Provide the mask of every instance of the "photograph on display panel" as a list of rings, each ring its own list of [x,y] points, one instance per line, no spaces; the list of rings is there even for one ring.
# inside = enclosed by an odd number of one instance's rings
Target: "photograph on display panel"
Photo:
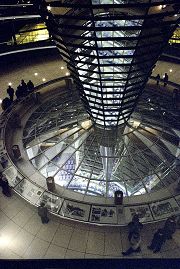
[[[115,205],[114,207],[106,206],[100,206],[96,205],[98,206],[92,206],[91,212],[90,219],[91,222],[113,224],[117,224],[117,211]]]
[[[158,202],[150,204],[150,207],[153,215],[155,219],[160,219],[168,217],[174,214],[178,214],[180,212],[180,208],[177,203],[175,199],[173,198],[172,198]]]
[[[12,166],[8,168],[4,171],[3,170],[3,174],[7,179],[10,186],[15,187],[23,178],[23,177],[17,170],[14,166]]]
[[[38,203],[37,202],[37,201],[41,195],[44,191],[43,189],[37,186],[26,179],[24,178],[15,188],[15,190],[19,193],[25,198],[27,199],[34,204]]]
[[[52,211],[53,213],[57,213],[59,210],[62,204],[63,200],[59,197],[50,193],[45,191],[41,196],[38,201],[37,203],[38,207],[41,203],[41,202],[45,203],[46,206],[48,210]]]
[[[90,209],[90,205],[76,202],[68,200],[64,200],[63,204],[59,213],[61,215],[66,217],[80,220],[84,221],[88,221],[89,217]]]
[[[148,205],[141,205],[143,206],[139,206],[125,207],[124,211],[125,210],[126,221],[127,223],[131,221],[134,215],[137,214],[139,218],[139,219],[141,222],[145,222],[152,221],[153,219],[151,212]]]

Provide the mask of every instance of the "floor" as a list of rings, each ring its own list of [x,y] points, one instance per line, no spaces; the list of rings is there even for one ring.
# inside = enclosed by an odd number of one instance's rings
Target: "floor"
[[[10,198],[4,197],[0,189],[0,259],[70,259],[74,258],[83,259],[94,259],[123,258],[121,252],[128,248],[127,231],[127,227],[116,227],[112,228],[81,224],[74,222],[61,219],[51,215],[49,223],[42,225],[36,209],[15,194]],[[58,59],[57,61],[53,56],[52,60],[32,62],[20,63],[9,66],[7,62],[6,68],[0,68],[0,84],[1,89],[0,98],[3,99],[6,95],[6,89],[9,82],[12,82],[12,87],[16,88],[22,78],[26,81],[30,79],[37,85],[41,83],[43,78],[49,80],[66,74],[67,70],[62,68],[65,64]],[[146,247],[151,241],[153,234],[158,228],[162,226],[162,222],[153,224],[144,225],[142,233],[142,241],[141,252],[130,256],[127,258],[180,258],[180,230],[177,230],[172,240],[168,240],[162,248],[161,252],[154,254]],[[169,80],[179,83],[180,76],[176,66],[170,63],[158,62],[157,67],[154,71],[153,75],[160,73],[161,75],[166,71],[171,73]],[[171,72],[167,70],[174,70]]]
[[[127,238],[127,227],[103,227],[93,226],[81,223],[81,224],[67,220],[62,219],[52,215],[49,216],[50,220],[48,224],[42,224],[37,212],[37,208],[33,207],[14,193],[11,198],[6,198],[0,191],[0,259],[85,259],[94,259],[123,258],[121,252],[126,250],[129,246]],[[172,240],[168,240],[162,248],[161,252],[154,254],[146,248],[151,240],[154,232],[164,224],[160,223],[155,223],[153,224],[144,225],[142,236],[141,252],[127,257],[130,258],[180,258],[180,230],[177,230]]]

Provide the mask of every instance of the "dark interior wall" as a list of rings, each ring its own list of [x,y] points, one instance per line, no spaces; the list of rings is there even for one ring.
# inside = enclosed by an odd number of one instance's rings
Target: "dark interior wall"
[[[17,69],[17,64],[21,68],[29,66],[36,64],[40,64],[46,61],[61,60],[61,57],[57,49],[55,47],[54,49],[50,48],[48,49],[41,49],[30,51],[26,51],[19,53],[10,54],[5,56],[1,56],[0,59],[0,74],[6,69],[7,72],[11,72],[15,69]]]

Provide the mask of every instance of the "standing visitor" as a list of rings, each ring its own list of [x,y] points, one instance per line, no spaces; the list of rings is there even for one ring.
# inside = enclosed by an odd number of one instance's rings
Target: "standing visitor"
[[[128,224],[128,228],[129,232],[128,239],[130,240],[133,233],[140,233],[143,227],[143,225],[139,220],[139,218],[137,214],[136,214],[132,217],[132,221]]]
[[[2,192],[5,196],[10,197],[11,197],[11,190],[7,179],[1,172],[0,174],[0,185],[2,188]]]
[[[134,252],[140,252],[141,250],[140,246],[141,240],[141,238],[140,233],[136,232],[134,232],[135,233],[132,233],[130,241],[129,239],[130,244],[130,248],[125,252],[123,252],[121,253],[125,256],[129,255]]]
[[[164,86],[165,88],[168,82],[168,75],[169,74],[165,73],[163,81],[164,81]]]
[[[42,202],[38,208],[38,214],[41,218],[42,223],[44,224],[49,222],[49,219],[47,215],[48,213],[47,206],[46,208],[45,203]]]
[[[10,98],[7,97],[3,99],[1,105],[3,111],[4,111],[10,107],[12,103],[12,100],[11,102]]]
[[[172,235],[175,233],[176,229],[176,216],[172,215],[174,216],[169,217],[166,221],[164,227],[164,231],[165,229],[167,239],[172,239]]]
[[[22,96],[26,96],[27,94],[27,89],[28,91],[27,86],[27,85],[23,79],[21,81],[22,95]]]
[[[156,253],[160,251],[163,244],[165,243],[166,239],[166,233],[164,229],[158,229],[158,230],[154,235],[150,246],[148,246],[148,249],[152,250],[154,254],[155,253]]]
[[[31,92],[33,91],[34,87],[34,85],[32,81],[30,79],[27,84],[28,91]]]
[[[7,91],[8,96],[9,95],[11,101],[13,102],[14,94],[14,90],[9,84]]]
[[[160,78],[160,74],[157,74],[156,78],[156,82],[157,86],[159,86]]]

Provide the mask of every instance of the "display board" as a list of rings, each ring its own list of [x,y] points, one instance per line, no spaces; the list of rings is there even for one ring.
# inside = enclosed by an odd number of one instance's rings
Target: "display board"
[[[126,224],[127,223],[129,223],[132,219],[135,214],[137,214],[139,218],[140,222],[148,222],[153,220],[153,217],[151,213],[150,209],[148,205],[141,205],[139,206],[133,206],[125,207],[124,211],[125,211]]]
[[[11,187],[15,187],[23,178],[23,177],[17,170],[14,166],[10,166],[10,167],[6,169],[3,173],[3,175],[7,178],[8,182]]]
[[[22,179],[20,183],[15,187],[15,190],[22,196],[26,199],[30,201],[31,203],[36,204],[38,200],[44,191],[44,189],[39,187],[32,183],[28,180],[24,178],[25,179]]]
[[[115,206],[106,206],[92,205],[90,217],[90,221],[93,222],[98,223],[117,224],[117,211]]]
[[[57,213],[59,210],[62,204],[63,201],[64,200],[59,197],[53,194],[46,191],[40,196],[40,197],[36,204],[39,206],[42,203],[40,202],[44,202],[49,211],[54,212],[52,213]]]
[[[171,199],[168,199],[154,203],[151,203],[150,206],[154,219],[157,220],[170,217],[170,216],[174,214],[178,214],[180,212],[180,208],[178,204],[174,198],[169,198]]]
[[[63,203],[63,204],[59,213],[61,215],[69,218],[76,219],[84,221],[88,221],[89,217],[90,209],[90,205],[68,200],[64,200]]]

